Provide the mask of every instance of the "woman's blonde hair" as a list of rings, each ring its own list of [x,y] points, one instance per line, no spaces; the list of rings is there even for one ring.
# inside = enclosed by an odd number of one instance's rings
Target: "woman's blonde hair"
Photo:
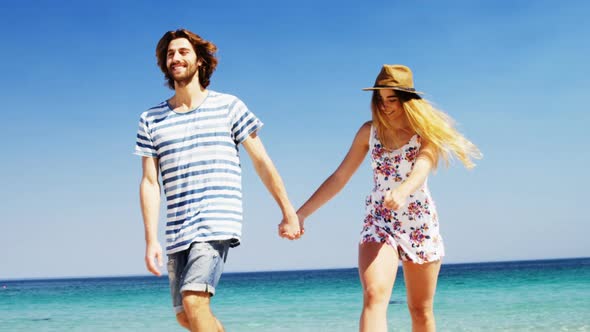
[[[433,107],[430,102],[422,98],[418,94],[403,91],[395,90],[396,95],[402,104],[412,129],[423,139],[431,143],[437,151],[438,155],[444,159],[447,166],[454,156],[458,158],[467,169],[473,168],[476,164],[471,159],[481,159],[482,155],[479,149],[471,142],[462,135],[454,126],[454,120],[445,113]],[[378,91],[374,89],[371,104],[373,123],[376,129],[379,140],[384,143],[384,131],[391,128],[386,119],[381,111],[382,101]]]

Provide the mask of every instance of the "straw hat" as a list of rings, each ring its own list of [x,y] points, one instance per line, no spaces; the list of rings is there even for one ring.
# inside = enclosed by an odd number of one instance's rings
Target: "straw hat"
[[[377,78],[373,87],[361,89],[365,91],[372,90],[393,89],[418,94],[423,94],[423,93],[415,90],[413,82],[413,76],[411,71],[408,67],[401,65],[390,65],[384,64]]]

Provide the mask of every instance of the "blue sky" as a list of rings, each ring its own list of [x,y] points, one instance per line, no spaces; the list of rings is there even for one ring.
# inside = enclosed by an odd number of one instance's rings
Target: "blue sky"
[[[174,1],[23,1],[3,2],[0,7],[2,119],[0,126],[3,154],[0,172],[4,190],[0,191],[0,278],[125,275],[147,274],[143,264],[144,242],[138,199],[141,160],[132,154],[140,112],[171,96],[155,63],[155,45],[165,31],[184,26],[218,45],[219,66],[212,78],[211,89],[238,95],[265,124],[260,134],[285,183],[296,209],[341,162],[359,126],[370,117],[368,93],[360,90],[372,84],[383,63],[402,63],[413,68],[416,87],[455,118],[461,131],[481,148],[485,156],[471,172],[457,164],[446,170],[443,166],[429,181],[441,218],[441,229],[447,248],[446,263],[590,256],[587,237],[590,219],[586,211],[587,165],[590,160],[586,96],[589,89],[590,26],[583,23],[590,12],[590,4],[583,1],[376,1],[218,2]],[[339,195],[308,219],[306,236],[294,243],[277,238],[276,227],[282,215],[255,173],[247,154],[243,152],[244,244],[230,252],[225,271],[308,269],[356,266],[358,236],[362,224],[364,200],[372,182],[369,163],[365,163]]]

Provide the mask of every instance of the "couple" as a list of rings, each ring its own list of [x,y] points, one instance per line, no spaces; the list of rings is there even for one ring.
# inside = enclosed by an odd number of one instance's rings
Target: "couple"
[[[206,89],[217,64],[215,45],[188,30],[181,29],[164,33],[156,48],[157,62],[174,94],[171,98],[141,114],[135,152],[142,157],[143,173],[140,186],[140,197],[146,241],[145,263],[150,272],[159,276],[164,254],[157,237],[160,202],[160,175],[166,197],[167,210],[166,241],[167,267],[173,304],[179,324],[192,331],[225,331],[210,309],[210,297],[214,295],[229,249],[240,244],[242,214],[241,171],[238,147],[242,143],[262,181],[278,204],[283,214],[283,219],[279,226],[279,236],[289,239],[297,239],[304,234],[304,220],[339,192],[358,168],[370,150],[375,186],[366,201],[366,213],[359,246],[359,273],[363,289],[364,302],[360,322],[360,331],[387,331],[386,313],[399,261],[403,264],[409,308],[414,330],[434,331],[433,301],[440,264],[444,250],[435,207],[426,184],[427,176],[436,166],[440,157],[446,160],[454,155],[468,168],[474,167],[471,159],[480,157],[479,150],[453,127],[449,117],[431,106],[414,88],[411,69],[400,65],[384,65],[373,87],[364,90],[372,90],[372,119],[361,126],[344,161],[297,212],[289,201],[282,181],[257,134],[263,124],[238,97]]]

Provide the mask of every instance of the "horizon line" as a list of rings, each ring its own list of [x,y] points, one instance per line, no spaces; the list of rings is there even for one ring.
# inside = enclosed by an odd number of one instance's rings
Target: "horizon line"
[[[27,281],[60,280],[93,279],[120,278],[145,277],[151,277],[158,278],[167,277],[167,274],[163,274],[159,277],[151,274],[133,274],[129,275],[105,275],[83,276],[68,276],[46,277],[14,278],[0,278],[0,282]],[[552,258],[530,259],[506,260],[469,262],[449,263],[444,263],[441,265],[463,265],[486,264],[512,263],[537,262],[548,261],[571,260],[590,259],[590,256],[585,256],[583,257],[574,257]],[[319,271],[341,270],[354,269],[359,268],[355,266],[353,267],[342,267],[320,268],[308,268],[284,270],[280,269],[274,270],[235,271],[228,272],[224,272],[225,275],[234,274],[272,273],[298,272]]]

